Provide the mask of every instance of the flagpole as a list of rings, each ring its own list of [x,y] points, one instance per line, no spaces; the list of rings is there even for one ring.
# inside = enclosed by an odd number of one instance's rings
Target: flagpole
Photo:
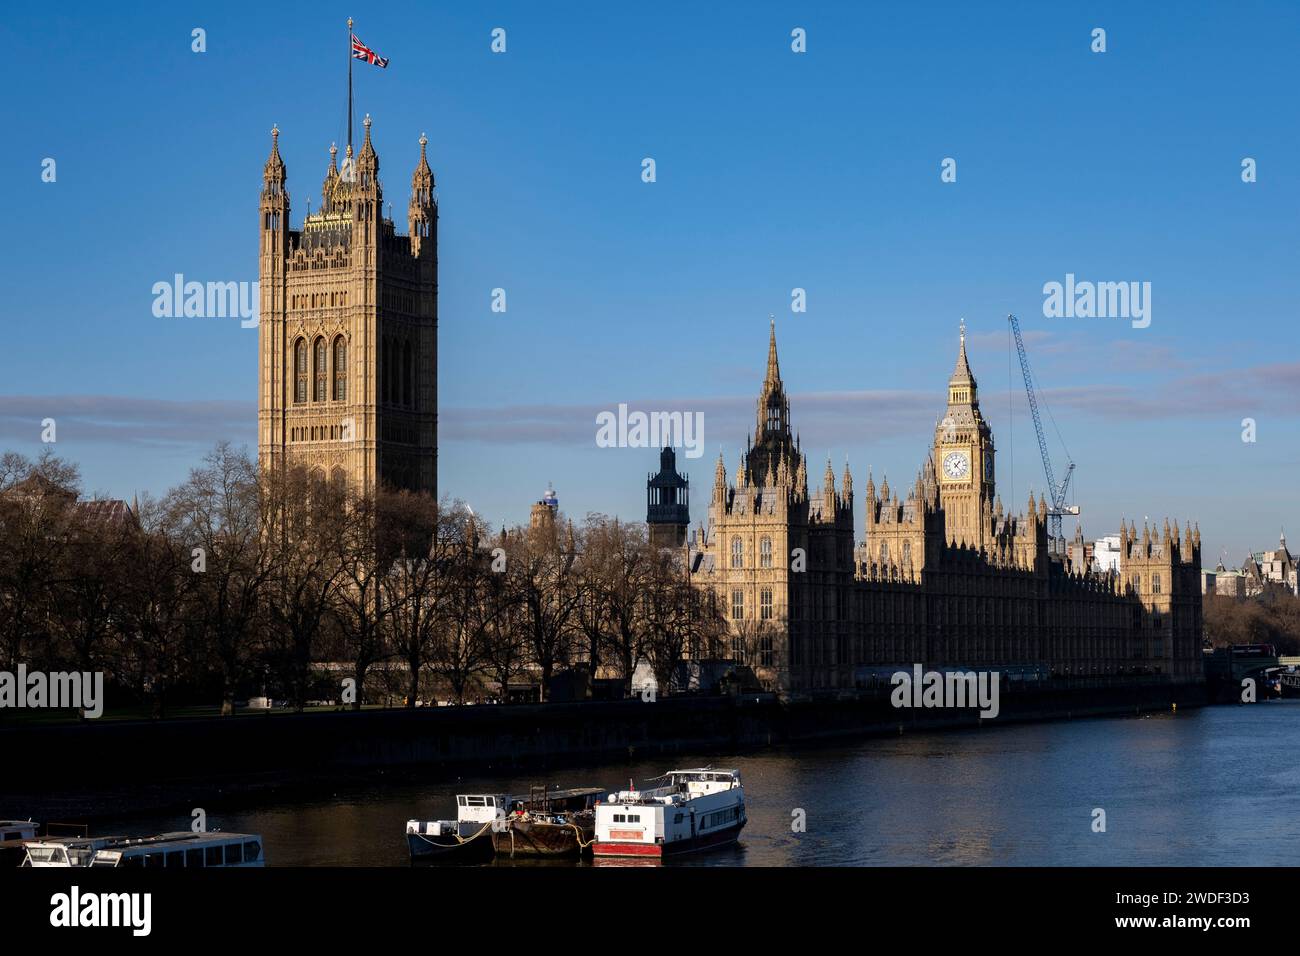
[[[353,138],[353,96],[352,63],[353,59],[352,50],[352,37],[353,21],[350,16],[347,21],[348,31],[348,129],[347,146],[351,149]]]

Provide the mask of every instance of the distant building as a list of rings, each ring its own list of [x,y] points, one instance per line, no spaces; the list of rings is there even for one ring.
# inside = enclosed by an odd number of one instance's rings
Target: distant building
[[[1242,571],[1235,569],[1225,569],[1223,564],[1219,563],[1213,572],[1203,572],[1202,593],[1237,598],[1245,598],[1247,594],[1247,577]]]
[[[1119,572],[1121,562],[1120,533],[1104,535],[1093,543],[1091,569],[1098,572]]]
[[[553,531],[555,526],[555,519],[558,512],[558,500],[554,488],[549,484],[543,498],[532,506],[530,514],[530,528],[534,531]]]
[[[77,519],[92,523],[116,526],[138,526],[137,507],[121,499],[79,499],[75,493],[38,474],[34,474],[14,484],[2,494],[5,499],[27,505],[56,504],[60,510],[64,507],[70,508]]]
[[[648,478],[647,485],[647,521],[651,546],[659,548],[680,548],[685,544],[689,522],[689,479],[676,471],[675,451],[670,446],[661,450],[661,465],[659,473]]]
[[[1245,576],[1246,594],[1250,596],[1261,593],[1268,584],[1283,586],[1293,594],[1300,595],[1300,582],[1297,578],[1297,565],[1295,556],[1291,555],[1286,545],[1285,532],[1281,533],[1278,549],[1253,552],[1243,564],[1242,572]]]

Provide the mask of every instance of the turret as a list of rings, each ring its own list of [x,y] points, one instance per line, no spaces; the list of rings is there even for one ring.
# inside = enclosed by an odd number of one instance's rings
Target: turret
[[[433,173],[428,163],[426,151],[428,139],[422,132],[419,140],[420,150],[420,157],[412,177],[412,185],[411,196],[408,207],[408,223],[412,254],[418,257],[426,240],[436,242],[435,229],[435,222],[437,215],[436,202],[433,191],[435,184]]]
[[[269,254],[282,260],[287,250],[290,202],[286,186],[287,177],[286,170],[278,149],[279,128],[273,125],[271,152],[264,166],[263,187],[261,194],[260,209],[262,217],[262,233],[261,250],[264,268]]]

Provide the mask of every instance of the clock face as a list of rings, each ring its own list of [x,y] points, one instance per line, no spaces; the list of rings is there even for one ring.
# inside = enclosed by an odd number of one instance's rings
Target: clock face
[[[945,456],[943,463],[943,472],[945,477],[956,480],[966,477],[970,470],[970,462],[966,454],[961,452],[952,452]]]

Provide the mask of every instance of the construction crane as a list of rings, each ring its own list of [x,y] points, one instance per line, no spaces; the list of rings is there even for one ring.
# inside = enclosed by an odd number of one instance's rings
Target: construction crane
[[[1014,315],[1007,315],[1013,332],[1029,404],[1035,429],[1048,488],[1050,506],[1048,510],[1049,528],[1053,544],[1061,538],[1062,517],[1066,515],[1077,515],[1081,512],[1078,506],[1066,506],[1065,500],[1075,466],[1066,449],[1067,467],[1063,481],[1057,485],[1038,406],[1038,402],[1018,321]]]

